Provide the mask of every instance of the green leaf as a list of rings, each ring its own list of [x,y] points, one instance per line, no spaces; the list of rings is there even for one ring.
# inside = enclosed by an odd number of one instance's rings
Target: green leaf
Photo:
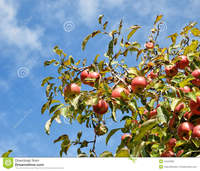
[[[136,134],[136,135],[133,141],[134,143],[138,143],[145,135],[148,131],[152,129],[154,126],[158,124],[158,123],[157,119],[150,119],[146,121],[141,125],[141,127]]]
[[[77,96],[72,100],[71,99],[71,103],[75,110],[79,109],[78,108],[78,105],[79,99],[81,96],[81,94]]]
[[[96,96],[90,96],[85,102],[86,105],[93,105],[97,104],[98,101],[98,97]]]
[[[49,136],[50,132],[50,128],[53,120],[51,119],[50,119],[46,122],[45,127],[45,131]]]
[[[197,28],[193,28],[191,31],[192,34],[197,37],[200,37],[200,30]]]
[[[117,152],[115,156],[116,157],[130,157],[130,152],[128,148],[123,148]]]
[[[103,28],[105,31],[107,26],[108,22],[108,21],[107,21],[103,24]]]
[[[121,32],[123,22],[121,19],[120,22],[118,29],[119,35]]]
[[[50,110],[50,113],[52,113],[59,109],[60,108],[64,106],[64,104],[58,104],[53,106],[52,106]]]
[[[100,15],[98,19],[99,24],[102,24],[102,19],[104,16],[105,15]]]
[[[52,89],[54,85],[54,83],[50,83],[52,84],[48,84],[46,88],[46,96],[48,97],[50,92]]]
[[[68,135],[65,134],[60,136],[55,140],[54,139],[54,143],[56,143],[60,141],[69,140],[69,139]]]
[[[117,122],[116,117],[116,109],[115,105],[113,105],[112,110],[112,117],[115,122]]]
[[[155,25],[162,19],[163,15],[159,15],[155,18],[157,19],[154,21],[154,25]]]
[[[3,153],[1,157],[9,157],[10,153],[12,153],[12,150],[8,150],[9,151],[4,153],[4,155]]]
[[[46,66],[50,65],[55,62],[57,61],[54,59],[47,61],[44,62],[44,66]]]
[[[106,138],[106,144],[107,146],[108,142],[111,137],[112,136],[119,130],[122,128],[115,128],[117,129],[112,129],[109,133]]]
[[[172,98],[171,106],[171,110],[174,111],[175,108],[181,100],[178,98]]]
[[[54,77],[47,77],[44,79],[43,80],[41,84],[42,87],[50,80],[54,79]]]
[[[96,63],[98,59],[98,58],[100,55],[98,53],[95,57],[94,61],[92,62],[95,63]]]
[[[86,45],[88,41],[92,36],[92,34],[88,34],[90,35],[86,36],[82,43],[82,50],[84,51]]]
[[[105,152],[101,153],[99,157],[113,157],[113,154],[112,153],[108,151],[103,151]]]
[[[163,112],[161,107],[158,107],[157,110],[157,116],[159,123],[167,123],[167,119]]]
[[[109,43],[107,54],[107,56],[112,56],[113,54],[113,44],[114,40],[112,39]]]
[[[77,134],[77,138],[80,142],[80,139],[82,135],[82,131],[79,131]]]
[[[171,35],[166,38],[171,38],[171,40],[173,43],[174,45],[176,42],[176,38],[177,40],[178,35],[179,34],[175,33]]]
[[[41,111],[42,115],[45,111],[45,109],[46,111],[49,105],[49,102],[47,102],[42,106]]]
[[[139,157],[142,151],[142,150],[145,146],[145,142],[143,141],[140,143],[135,146],[134,146],[133,150],[133,154],[131,154],[135,157]]]
[[[138,29],[142,27],[141,26],[135,25],[130,27],[131,31],[129,33],[127,37],[128,42],[129,40]]]
[[[189,92],[185,95],[194,101],[196,102],[196,96],[195,92]]]

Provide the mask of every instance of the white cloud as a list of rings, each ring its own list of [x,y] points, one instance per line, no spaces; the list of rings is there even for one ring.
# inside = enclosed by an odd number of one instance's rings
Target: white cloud
[[[26,26],[21,26],[17,23],[19,22],[17,16],[16,17],[18,10],[17,12],[18,7],[15,3],[14,1],[8,0],[1,0],[0,3],[0,22],[1,20],[0,35],[1,42],[5,43],[9,45],[13,45],[19,48],[26,48],[35,49],[39,49],[41,48],[40,37],[42,34],[42,30],[41,28],[31,29]]]

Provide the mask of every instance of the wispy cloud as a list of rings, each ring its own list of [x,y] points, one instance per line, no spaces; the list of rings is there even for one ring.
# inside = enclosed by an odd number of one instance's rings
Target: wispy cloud
[[[41,48],[40,37],[42,33],[42,29],[41,28],[31,29],[26,26],[21,26],[17,23],[19,22],[17,16],[16,18],[18,7],[14,2],[15,1],[8,0],[10,1],[5,0],[1,0],[0,3],[0,18],[1,22],[0,33],[1,41],[9,45],[13,45],[19,48],[26,48],[35,49],[39,49]]]

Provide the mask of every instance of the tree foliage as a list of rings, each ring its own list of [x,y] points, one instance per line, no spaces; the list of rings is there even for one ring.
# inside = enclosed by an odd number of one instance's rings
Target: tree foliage
[[[49,134],[51,125],[54,121],[61,123],[60,117],[68,118],[73,127],[74,121],[94,129],[94,140],[82,140],[82,134],[85,132],[78,132],[76,140],[72,140],[66,135],[61,135],[54,143],[61,142],[60,156],[67,152],[71,145],[77,145],[77,156],[82,157],[88,156],[96,157],[95,147],[97,137],[106,134],[106,145],[118,130],[125,134],[119,141],[119,145],[114,155],[108,151],[101,152],[100,157],[118,157],[139,156],[143,157],[192,156],[198,156],[200,153],[200,142],[198,132],[195,135],[193,127],[200,125],[200,101],[198,101],[200,81],[200,74],[196,76],[193,72],[200,68],[200,44],[199,40],[200,34],[200,30],[196,27],[196,23],[190,23],[183,28],[179,33],[170,34],[167,38],[172,40],[168,47],[161,47],[158,42],[158,37],[160,33],[160,27],[163,22],[162,15],[157,16],[154,23],[144,48],[139,42],[134,39],[134,34],[140,30],[141,26],[135,25],[128,28],[128,33],[124,36],[122,35],[123,21],[121,20],[118,27],[115,30],[107,31],[108,21],[103,21],[105,16],[101,15],[98,20],[99,24],[102,26],[102,30],[97,30],[85,37],[82,43],[82,50],[86,50],[88,41],[97,35],[107,36],[109,40],[107,50],[103,56],[99,54],[95,56],[92,64],[87,65],[87,59],[75,61],[73,57],[68,55],[56,45],[54,51],[58,58],[43,62],[45,66],[54,65],[58,72],[43,79],[41,86],[46,88],[46,102],[41,109],[42,115],[46,111],[50,114],[50,118],[47,122],[45,126],[46,133]],[[108,130],[105,115],[113,119],[114,122],[124,122],[123,127]],[[131,56],[140,62],[138,66],[129,66],[125,64],[124,59]],[[183,131],[188,128],[181,129],[180,126],[187,122],[193,125],[192,129]],[[88,153],[81,152],[82,148],[88,148],[91,143],[93,148],[88,149]],[[117,121],[116,117],[119,113],[123,114],[122,119]],[[79,88],[84,84],[89,87],[84,90]],[[175,139],[175,144],[170,146],[170,142]],[[176,41],[179,36],[180,41]],[[189,91],[184,91],[187,87]]]

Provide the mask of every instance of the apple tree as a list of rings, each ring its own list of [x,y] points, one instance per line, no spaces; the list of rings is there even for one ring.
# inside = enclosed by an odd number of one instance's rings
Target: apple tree
[[[60,156],[67,153],[68,149],[73,145],[77,146],[77,155],[80,157],[88,156],[89,157],[127,157],[131,156],[138,157],[195,157],[200,155],[200,46],[200,30],[196,27],[194,22],[187,25],[178,33],[171,34],[167,37],[170,43],[168,47],[163,47],[159,45],[158,38],[160,34],[160,27],[163,22],[161,14],[157,16],[146,42],[144,46],[134,39],[135,32],[140,30],[141,26],[135,25],[129,27],[127,35],[122,35],[123,21],[121,20],[117,29],[110,31],[107,30],[108,21],[103,21],[105,16],[101,15],[98,19],[101,29],[97,30],[86,36],[82,43],[82,50],[84,50],[88,41],[97,35],[107,36],[109,41],[106,52],[102,55],[98,54],[93,58],[93,63],[88,64],[86,59],[75,61],[73,56],[69,56],[61,49],[57,46],[53,47],[57,58],[50,60],[44,62],[44,66],[51,66],[56,67],[57,72],[43,79],[41,86],[46,88],[46,98],[47,100],[40,110],[43,115],[46,111],[51,115],[45,126],[46,133],[49,134],[51,125],[54,121],[60,123],[60,117],[69,118],[72,128],[75,121],[89,129],[94,129],[94,139],[91,140],[83,139],[81,134],[88,134],[82,131],[77,132],[77,138],[72,140],[67,134],[58,136],[54,143],[61,142]],[[118,146],[114,154],[109,151],[104,151],[99,155],[96,154],[96,141],[99,136],[106,136],[106,145],[114,134],[120,130],[122,135],[119,139]],[[130,56],[134,57],[139,66],[127,66],[124,59]],[[108,129],[107,124],[107,118],[112,118],[113,122],[119,123],[119,128]],[[120,120],[116,119],[116,115],[121,115]],[[82,152],[84,148],[88,152]]]

